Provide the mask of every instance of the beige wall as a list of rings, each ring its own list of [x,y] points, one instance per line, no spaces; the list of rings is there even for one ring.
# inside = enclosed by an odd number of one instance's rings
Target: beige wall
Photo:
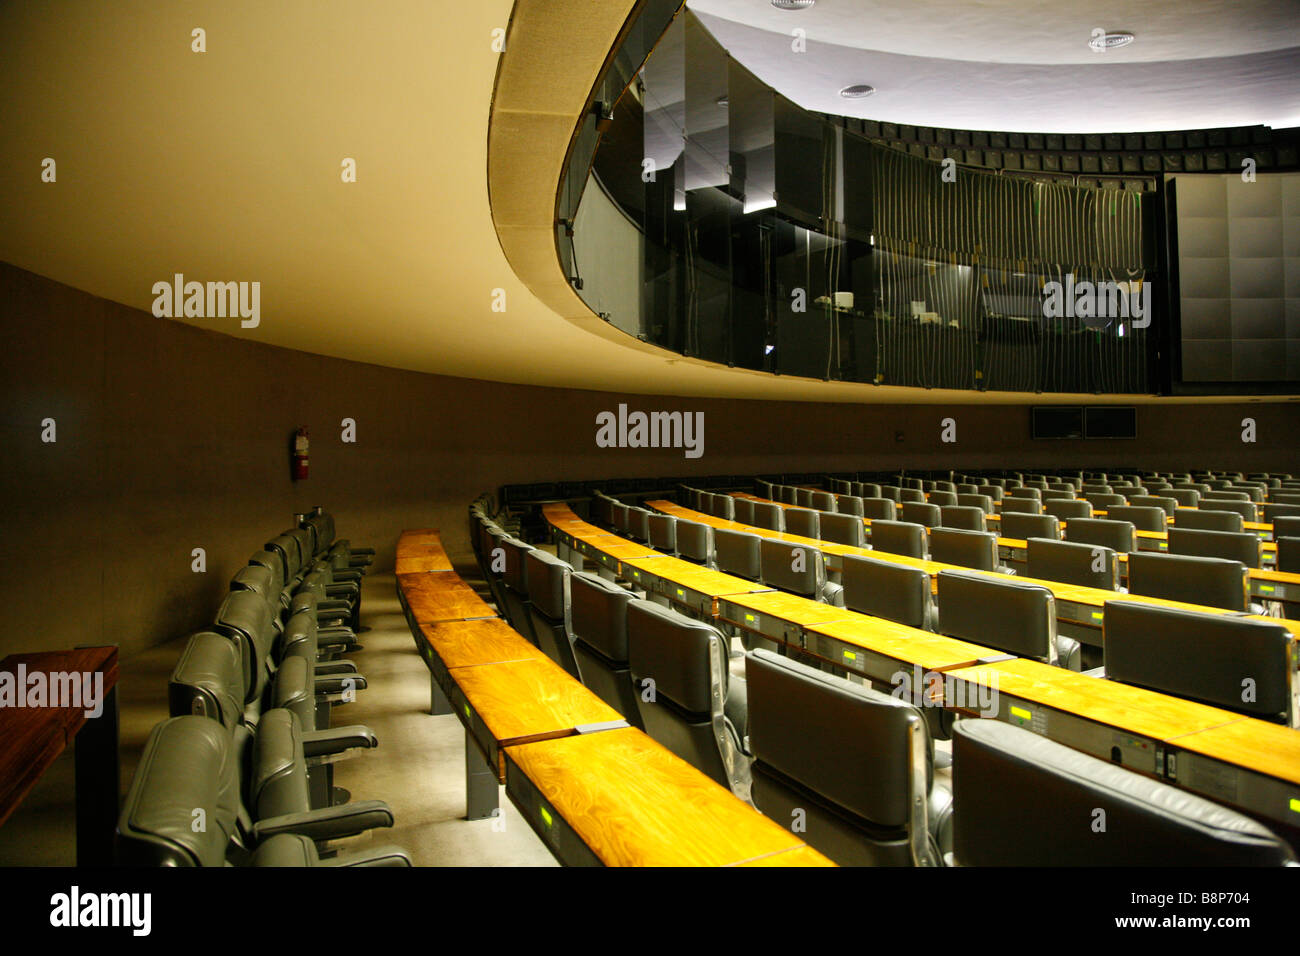
[[[1300,408],[1276,405],[1140,407],[1137,443],[1031,443],[1026,409],[997,406],[941,407],[702,401],[528,387],[418,374],[315,356],[206,332],[93,297],[0,263],[0,442],[0,522],[9,559],[0,589],[5,615],[0,652],[116,641],[128,653],[208,623],[231,576],[263,542],[290,523],[293,512],[321,502],[336,513],[341,534],[379,549],[379,565],[391,567],[393,543],[402,527],[440,526],[451,549],[466,551],[465,506],[478,492],[507,483],[604,477],[923,467],[1035,467],[1126,463],[1139,466],[1228,465],[1300,472]],[[678,451],[600,449],[594,445],[595,415],[621,402],[645,410],[704,410],[705,454],[696,461]],[[312,430],[311,478],[296,485],[289,479],[289,438],[300,423]],[[1259,443],[1242,445],[1239,420],[1248,413],[1258,419]],[[957,418],[957,444],[939,442],[940,418]],[[345,416],[357,420],[357,443],[342,444],[338,424]],[[191,573],[191,548],[207,549],[208,572]],[[41,443],[41,419],[57,421],[57,443]]]

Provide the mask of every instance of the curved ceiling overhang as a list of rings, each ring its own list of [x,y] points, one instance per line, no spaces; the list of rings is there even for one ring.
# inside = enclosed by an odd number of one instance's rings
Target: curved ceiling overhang
[[[894,123],[964,129],[1056,133],[1119,133],[1266,125],[1276,128],[1300,125],[1300,18],[1291,0],[1240,2],[1192,0],[1169,4],[1104,1],[1085,5],[1063,0],[1028,5],[1011,0],[953,3],[948,0],[914,0],[906,4],[872,0],[821,0],[805,11],[780,11],[764,0],[689,0],[688,6],[729,53],[764,82],[806,109]],[[1127,31],[1137,36],[1132,45],[1098,54],[1087,47],[1094,29]],[[838,90],[855,83],[877,88],[870,98],[854,101],[838,96]],[[796,51],[791,34],[796,28],[805,34],[804,50]]]
[[[411,0],[361,6],[346,0],[100,4],[52,0],[0,5],[0,260],[103,298],[148,312],[155,284],[181,273],[191,280],[260,282],[260,325],[245,329],[232,318],[183,317],[177,321],[268,344],[400,369],[504,382],[644,394],[850,402],[1017,403],[1041,399],[1020,394],[949,393],[783,378],[688,360],[625,337],[591,315],[564,283],[549,225],[568,136],[633,4],[630,0],[485,0],[457,5]],[[493,34],[514,16],[505,55],[493,50]],[[339,164],[356,159],[356,183],[342,183]],[[58,162],[55,183],[41,181],[44,158]],[[206,53],[192,51],[192,30],[206,30]],[[496,289],[506,295],[506,311],[493,310]]]

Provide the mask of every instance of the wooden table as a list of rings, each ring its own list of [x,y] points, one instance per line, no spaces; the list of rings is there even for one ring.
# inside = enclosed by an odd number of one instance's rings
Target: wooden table
[[[0,660],[0,676],[0,687],[6,693],[0,715],[0,823],[5,822],[56,758],[75,740],[76,845],[78,866],[110,866],[113,862],[120,784],[118,745],[119,720],[116,689],[119,674],[117,646],[102,646],[50,652],[15,654]],[[41,673],[48,690],[43,703],[34,706],[32,677]],[[98,703],[99,714],[86,716],[93,703]],[[81,695],[88,689],[93,701]]]
[[[624,866],[834,865],[778,823],[765,817],[639,730],[627,728],[506,747],[506,791],[527,821],[562,862],[573,864]]]
[[[480,598],[474,590],[453,573],[424,573],[398,574],[398,586],[412,618],[419,624],[492,617],[496,616],[494,609]]]
[[[443,546],[438,529],[405,530],[399,537],[396,552],[396,574],[452,571],[453,565]]]

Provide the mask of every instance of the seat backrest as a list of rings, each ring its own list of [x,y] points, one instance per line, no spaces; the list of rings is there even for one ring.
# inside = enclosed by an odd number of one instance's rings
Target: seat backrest
[[[1136,530],[1142,531],[1159,532],[1167,530],[1166,513],[1162,508],[1150,506],[1112,506],[1107,509],[1107,520],[1127,521],[1132,523]]]
[[[1096,545],[1032,537],[1027,540],[1027,576],[1036,579],[1053,581],[1107,590],[1118,590],[1120,583],[1118,554],[1112,549]]]
[[[675,523],[677,551],[679,557],[701,564],[709,564],[713,559],[714,545],[713,528],[708,525],[679,518]]]
[[[969,572],[944,570],[938,574],[938,630],[945,635],[1051,664],[1057,663],[1055,601],[1052,592],[1043,587]]]
[[[152,729],[119,814],[115,847],[115,863],[128,866],[222,866],[238,824],[240,801],[239,761],[229,731],[218,722],[189,714],[162,721]],[[204,810],[204,826],[195,828],[195,809]]]
[[[1275,537],[1277,548],[1277,569],[1282,572],[1293,573],[1300,573],[1300,537],[1289,536]]]
[[[1075,494],[1072,488],[1066,489],[1049,489],[1042,492],[1042,500],[1045,507],[1049,501],[1074,500]]]
[[[590,572],[574,572],[570,577],[570,631],[574,641],[596,652],[613,665],[622,666],[627,662],[626,606],[634,598],[631,592]]]
[[[1228,500],[1245,501],[1250,502],[1252,498],[1249,492],[1228,487],[1230,488],[1217,488],[1205,493],[1202,497],[1212,500]]]
[[[1004,500],[1004,507],[1007,498],[1026,498],[1036,500],[1042,500],[1042,489],[1031,487],[1015,487],[1007,490]]]
[[[771,503],[755,502],[752,507],[751,522],[753,526],[775,531],[785,531],[785,519],[784,512],[789,509],[782,508],[779,504]]]
[[[573,570],[571,566],[548,552],[538,549],[531,549],[523,553],[523,562],[527,592],[533,610],[550,623],[562,625],[565,621],[569,603],[568,580]]]
[[[1270,502],[1275,503],[1296,505],[1300,504],[1300,493],[1279,491],[1272,491],[1269,497]]]
[[[901,488],[899,492],[899,501],[905,503],[926,503],[925,493],[919,488]]]
[[[1234,512],[1204,509],[1182,508],[1175,515],[1175,528],[1241,533],[1244,529],[1244,521],[1240,514]]]
[[[809,504],[811,508],[820,511],[837,511],[836,496],[827,492],[813,492]]]
[[[740,523],[750,525],[754,524],[754,512],[755,502],[751,499],[739,498],[733,497],[733,506],[734,520]]]
[[[1247,567],[1241,562],[1215,558],[1134,551],[1128,556],[1128,589],[1134,594],[1237,611],[1247,611],[1249,603],[1249,580]]]
[[[1128,505],[1138,507],[1157,507],[1164,511],[1166,517],[1172,517],[1178,509],[1178,502],[1176,498],[1150,495],[1135,495],[1128,498]]]
[[[676,525],[677,521],[675,517],[657,512],[650,512],[646,520],[646,526],[648,534],[648,544],[655,550],[671,555],[675,555],[677,550],[676,539]]]
[[[819,515],[817,511],[795,507],[784,510],[785,529],[788,533],[804,537],[816,539],[821,538]]]
[[[240,648],[237,642],[226,636],[209,631],[194,633],[187,642],[168,682],[168,703],[170,715],[174,717],[192,714],[207,717],[216,721],[231,732],[244,716],[245,687]]]
[[[272,576],[271,587],[276,595],[285,587],[286,581],[284,574],[284,563],[282,557],[279,553],[267,550],[261,550],[254,553],[249,560],[250,566],[264,568],[270,572]]]
[[[763,539],[759,536],[751,533],[718,528],[714,530],[714,564],[719,570],[755,581],[760,578],[760,544]]]
[[[1006,515],[1012,513],[1024,513],[1034,515],[1043,514],[1042,502],[1037,499],[1029,498],[1004,498],[1001,505],[1001,514]]]
[[[908,502],[903,504],[901,517],[903,521],[918,524],[928,528],[938,527],[941,523],[942,513],[939,506],[927,503],[918,503]]]
[[[1059,539],[1061,535],[1059,519],[1055,515],[1045,514],[1036,515],[1013,512],[1004,512],[1001,518],[999,533],[1001,537],[1012,539],[1027,539],[1033,537]]]
[[[893,485],[883,484],[879,486],[879,496],[890,500],[896,503],[903,501],[902,490],[899,486]],[[864,498],[872,496],[863,496]]]
[[[826,541],[857,547],[865,547],[865,528],[862,518],[851,514],[831,513],[819,513],[820,537]]]
[[[1179,509],[1194,508],[1198,508],[1200,503],[1200,491],[1193,489],[1181,489],[1172,487],[1162,491],[1165,496],[1173,499],[1177,502]]]
[[[280,596],[282,587],[277,574],[266,566],[250,564],[238,570],[229,584],[232,590],[248,590],[257,594],[272,607],[272,617],[278,617]]]
[[[1084,497],[1094,510],[1107,510],[1114,507],[1126,505],[1127,500],[1123,495],[1116,493],[1085,493]]]
[[[919,710],[910,703],[836,677],[762,649],[747,654],[746,665],[755,806],[774,819],[789,819],[793,807],[807,807],[805,840],[835,861],[845,865],[894,862],[940,865],[928,836],[927,807],[932,776],[932,747],[927,726]]]
[[[311,805],[308,773],[303,749],[302,730],[297,714],[287,708],[274,708],[262,714],[253,743],[253,756],[249,772],[247,805],[256,820],[309,811]]]
[[[853,495],[859,497],[881,497],[881,487],[879,483],[859,482],[854,482]]]
[[[1273,535],[1275,539],[1282,537],[1300,537],[1300,516],[1283,516],[1276,518],[1272,521],[1273,529]]]
[[[611,527],[616,534],[626,536],[628,532],[629,510],[629,506],[623,502],[615,500],[610,503],[611,523]]]
[[[1060,744],[1027,729],[992,720],[958,720],[953,729],[954,791],[953,857],[959,866],[1284,866],[1295,861],[1288,845],[1254,820],[1195,795]],[[1105,827],[1087,825],[1104,818]]]
[[[997,535],[983,531],[954,528],[935,528],[930,531],[930,560],[937,562],[986,571],[995,571],[998,567],[998,556]]]
[[[864,516],[864,506],[862,497],[853,495],[842,495],[837,499],[835,513],[842,513],[855,516],[860,518]]]
[[[794,503],[801,507],[810,508],[812,507],[813,490],[801,487],[796,487],[795,491],[796,497]]]
[[[932,630],[931,577],[925,570],[865,556],[845,555],[843,559],[842,582],[845,607],[858,612],[885,619],[919,629]]]
[[[940,507],[949,506],[954,506],[958,504],[957,495],[955,492],[936,490],[929,493],[928,504],[935,505]]]
[[[1267,503],[1262,505],[1262,520],[1266,523],[1271,523],[1280,517],[1291,517],[1300,516],[1300,504],[1280,503]]]
[[[1250,501],[1221,499],[1211,499],[1203,496],[1200,507],[1208,510],[1231,511],[1240,515],[1244,521],[1255,522],[1259,520],[1259,514],[1257,506]]]
[[[1176,525],[1168,531],[1168,553],[1173,554],[1221,558],[1239,561],[1249,568],[1260,568],[1262,555],[1261,540],[1254,532],[1233,532],[1195,529]]]
[[[728,683],[728,653],[726,640],[715,627],[646,601],[633,600],[627,606],[627,629],[630,672],[636,692],[637,707],[647,734],[723,786],[734,787],[747,771],[737,745],[740,731],[732,727],[723,712]]]
[[[925,559],[927,547],[926,530],[923,525],[907,522],[876,519],[872,521],[870,544],[873,550]]]
[[[807,546],[774,539],[762,539],[760,547],[760,581],[766,586],[811,598],[820,598],[826,583],[824,557],[820,551]]]
[[[1258,718],[1295,726],[1297,716],[1294,641],[1286,627],[1258,620],[1118,600],[1106,602],[1104,612],[1104,649],[1106,678],[1184,697]]]
[[[1065,539],[1072,542],[1097,545],[1110,548],[1124,555],[1137,549],[1136,529],[1132,522],[1109,519],[1081,519],[1077,518],[1068,520],[1065,529]]]
[[[976,507],[980,509],[987,515],[994,513],[994,503],[992,497],[988,495],[976,493],[968,494],[958,494],[958,506],[967,507]]]
[[[638,542],[649,542],[649,529],[648,520],[651,513],[646,509],[640,507],[631,506],[627,507],[627,535]]]
[[[873,520],[897,520],[898,514],[897,503],[891,499],[883,497],[879,498],[862,498],[863,517]]]
[[[1088,502],[1071,498],[1045,501],[1044,506],[1045,513],[1058,519],[1068,521],[1075,518],[1091,518],[1093,513],[1092,507]]]
[[[245,704],[259,700],[266,686],[269,664],[269,657],[274,641],[274,631],[270,606],[262,596],[247,590],[231,590],[217,611],[214,630],[239,642],[245,687]]]
[[[982,508],[970,506],[951,505],[941,507],[940,527],[962,529],[972,531],[986,531],[985,513]]]

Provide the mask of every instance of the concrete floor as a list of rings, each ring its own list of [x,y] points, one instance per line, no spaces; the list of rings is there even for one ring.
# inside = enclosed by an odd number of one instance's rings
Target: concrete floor
[[[351,791],[354,800],[383,799],[393,808],[396,826],[340,843],[340,849],[362,851],[368,845],[393,844],[404,848],[417,866],[553,866],[558,864],[501,791],[502,814],[497,820],[465,821],[464,731],[455,715],[429,716],[429,673],[415,648],[395,592],[394,574],[368,574],[363,583],[362,623],[371,629],[359,636],[364,648],[352,657],[369,683],[356,702],[336,709],[333,724],[366,724],[376,732],[380,747],[336,764],[335,784]],[[75,866],[74,759],[70,749],[53,764],[0,832],[0,866]],[[150,730],[167,716],[166,683],[186,641],[184,636],[121,661],[119,687],[121,780],[125,795]],[[468,583],[475,584],[472,564],[458,567]]]

